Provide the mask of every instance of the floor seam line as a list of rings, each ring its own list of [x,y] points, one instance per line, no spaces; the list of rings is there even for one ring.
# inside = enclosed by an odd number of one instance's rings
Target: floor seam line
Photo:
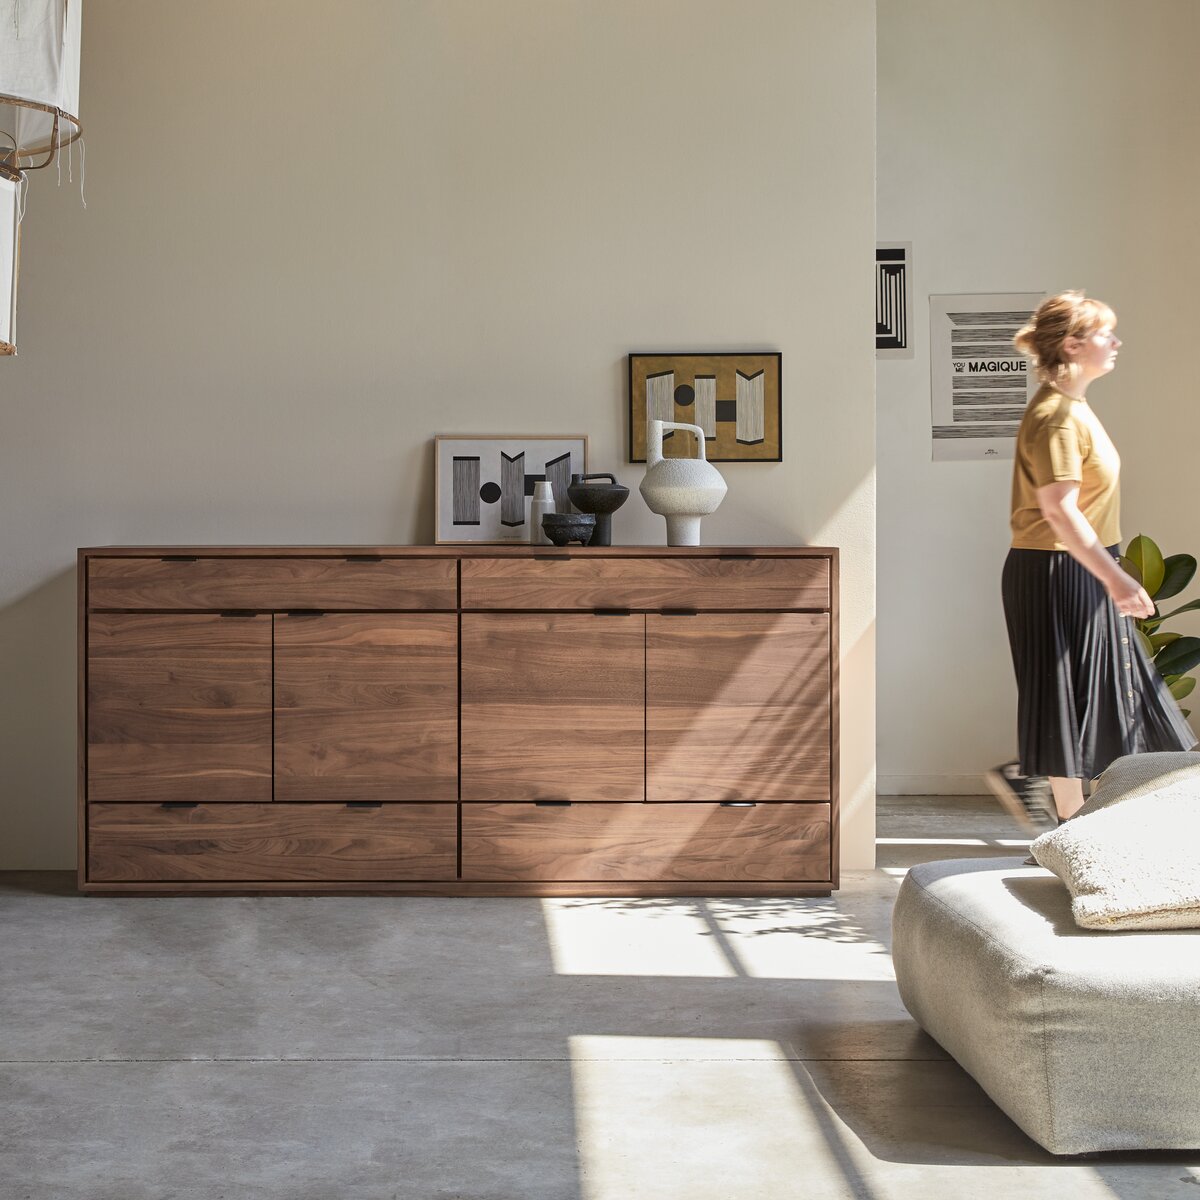
[[[611,1057],[573,1056],[474,1057],[470,1058],[443,1057],[245,1057],[88,1058],[60,1059],[0,1059],[0,1066],[31,1065],[127,1065],[179,1063],[207,1065],[225,1063],[235,1064],[376,1063],[445,1063],[449,1064],[551,1062],[694,1063],[755,1062],[769,1063],[790,1062],[828,1064],[951,1062],[949,1058],[941,1057],[919,1058],[857,1058],[755,1057]]]

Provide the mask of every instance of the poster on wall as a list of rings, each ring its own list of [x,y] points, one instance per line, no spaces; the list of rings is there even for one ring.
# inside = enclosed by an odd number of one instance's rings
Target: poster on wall
[[[910,315],[912,311],[912,242],[877,242],[875,285],[876,358],[913,358],[914,352],[910,326]]]
[[[1044,297],[1045,293],[930,295],[932,455],[934,462],[1013,458],[1017,429],[1029,398],[1037,388],[1037,379],[1028,361],[1014,348],[1012,339]]]

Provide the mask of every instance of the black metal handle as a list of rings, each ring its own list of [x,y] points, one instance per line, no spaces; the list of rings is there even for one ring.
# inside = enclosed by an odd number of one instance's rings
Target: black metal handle
[[[377,809],[382,807],[382,802],[347,802],[345,806],[349,809]]]
[[[287,617],[315,617],[325,615],[324,610],[310,609],[294,609],[286,611]]]
[[[376,554],[356,554],[345,556],[345,562],[362,563],[373,563],[382,561],[383,556]]]
[[[193,809],[198,807],[198,803],[194,802],[163,802],[160,807],[167,810],[180,810]]]
[[[198,561],[197,556],[181,555],[161,556],[160,561],[165,562],[194,562]]]
[[[719,803],[721,807],[739,808],[752,808],[756,807],[756,802],[738,801],[728,801]]]
[[[257,610],[238,610],[233,609],[229,610],[222,610],[218,615],[223,618],[252,618],[258,615]]]
[[[573,802],[566,800],[540,800],[534,802],[535,806],[542,807],[570,807]]]

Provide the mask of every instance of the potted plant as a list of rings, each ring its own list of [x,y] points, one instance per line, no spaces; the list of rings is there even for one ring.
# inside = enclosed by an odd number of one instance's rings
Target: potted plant
[[[1196,678],[1190,674],[1200,663],[1200,638],[1162,629],[1163,622],[1188,611],[1200,609],[1200,599],[1193,600],[1163,614],[1160,602],[1178,595],[1190,584],[1197,570],[1197,558],[1186,554],[1163,556],[1155,541],[1139,533],[1129,544],[1120,562],[1125,571],[1139,581],[1156,605],[1151,617],[1135,620],[1136,629],[1143,646],[1177,702],[1182,702],[1196,687]],[[1182,709],[1185,718],[1191,710]]]

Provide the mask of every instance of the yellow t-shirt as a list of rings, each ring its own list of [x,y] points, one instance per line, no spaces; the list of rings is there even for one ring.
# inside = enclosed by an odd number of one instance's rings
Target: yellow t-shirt
[[[1075,481],[1080,484],[1078,506],[1105,547],[1120,543],[1119,514],[1119,455],[1095,413],[1085,401],[1064,395],[1046,384],[1031,398],[1018,430],[1013,475],[1011,515],[1012,547],[1061,551],[1065,549],[1041,513],[1036,494],[1038,488],[1054,482]]]

